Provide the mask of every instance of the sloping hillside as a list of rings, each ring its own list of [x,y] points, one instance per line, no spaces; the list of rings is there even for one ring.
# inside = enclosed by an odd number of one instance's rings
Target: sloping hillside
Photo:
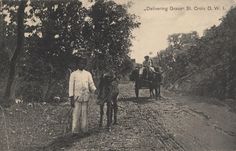
[[[222,98],[236,98],[236,29],[236,8],[232,8],[221,20],[220,25],[216,26],[206,29],[202,37],[198,36],[197,32],[185,33],[179,33],[173,34],[168,37],[169,47],[159,53],[155,60],[161,67],[164,72],[164,86],[173,90],[179,90],[200,95],[204,95],[217,97]]]

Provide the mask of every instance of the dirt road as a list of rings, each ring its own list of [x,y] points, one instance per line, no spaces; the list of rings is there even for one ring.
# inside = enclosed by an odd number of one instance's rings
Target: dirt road
[[[10,150],[35,151],[39,150],[48,151],[58,151],[62,150],[69,151],[112,151],[114,150],[121,151],[125,150],[130,151],[185,151],[231,151],[236,150],[236,119],[235,104],[228,105],[216,99],[203,98],[199,97],[177,95],[172,92],[162,92],[163,100],[149,99],[149,90],[140,90],[140,100],[134,99],[134,90],[132,82],[126,84],[120,84],[119,106],[118,119],[118,124],[113,127],[112,132],[107,132],[105,128],[98,129],[99,109],[94,100],[90,102],[89,113],[89,134],[75,137],[67,136],[58,137],[62,134],[63,121],[62,118],[69,106],[50,106],[46,105],[38,107],[28,107],[23,111],[24,104],[17,110],[16,114],[9,114],[14,110],[12,109],[6,112],[7,118],[13,124],[8,124],[8,137],[11,146],[9,146]],[[19,122],[17,115],[22,115],[25,122]],[[0,146],[3,149],[6,143],[3,141]],[[24,131],[20,130],[19,125],[22,129],[26,128]],[[21,142],[16,144],[13,142]],[[16,132],[12,133],[13,129]]]
[[[93,105],[92,105],[90,117],[91,117],[90,126],[94,133],[87,137],[85,137],[79,141],[75,141],[71,148],[64,149],[71,151],[80,150],[138,150],[142,151],[153,150],[171,150],[202,151],[206,150],[231,151],[236,150],[236,114],[230,111],[230,107],[221,103],[215,99],[210,99],[195,97],[172,95],[166,91],[163,95],[166,99],[158,100],[154,100],[147,98],[149,94],[147,90],[141,90],[141,96],[142,98],[138,101],[134,99],[133,84],[123,84],[119,87],[121,91],[119,105],[119,125],[116,125],[111,133],[107,132],[103,129],[101,130],[97,130],[97,120],[99,111],[97,109],[93,109]]]

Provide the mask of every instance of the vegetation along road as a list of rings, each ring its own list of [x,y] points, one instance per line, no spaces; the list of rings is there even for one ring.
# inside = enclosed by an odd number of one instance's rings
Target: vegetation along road
[[[118,124],[113,127],[112,132],[107,132],[105,128],[98,128],[99,109],[94,100],[90,102],[89,114],[90,130],[89,134],[78,136],[71,136],[64,133],[67,117],[69,109],[69,105],[64,103],[59,105],[45,104],[20,104],[13,106],[5,111],[5,115],[1,117],[1,127],[6,127],[7,130],[0,129],[2,139],[0,145],[3,150],[66,150],[70,151],[85,150],[167,150],[176,150],[185,151],[191,150],[195,151],[204,150],[218,150],[229,151],[236,150],[236,121],[235,110],[229,102],[223,103],[216,99],[181,95],[166,91],[162,93],[163,99],[157,100],[148,98],[149,90],[141,90],[141,97],[138,101],[134,97],[133,83],[125,83],[120,85]],[[6,122],[3,121],[5,116]]]

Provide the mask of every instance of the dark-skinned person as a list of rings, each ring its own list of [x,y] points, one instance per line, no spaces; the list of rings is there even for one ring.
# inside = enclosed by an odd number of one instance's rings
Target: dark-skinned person
[[[75,59],[77,70],[71,73],[69,83],[69,96],[71,101],[71,105],[73,109],[72,116],[72,134],[77,134],[84,133],[88,132],[88,102],[89,102],[91,98],[91,94],[95,93],[96,89],[92,76],[90,72],[85,70],[86,64],[87,66],[87,59],[83,57],[78,57]]]

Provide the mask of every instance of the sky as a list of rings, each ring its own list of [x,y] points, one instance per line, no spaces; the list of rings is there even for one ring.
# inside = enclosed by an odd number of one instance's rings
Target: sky
[[[143,58],[145,55],[156,56],[157,52],[164,49],[168,46],[167,39],[168,35],[175,33],[187,33],[193,31],[197,31],[201,37],[204,30],[213,26],[214,25],[219,25],[220,21],[219,19],[223,17],[232,6],[235,6],[236,0],[115,0],[116,2],[121,3],[126,3],[130,1],[134,2],[131,8],[129,8],[129,12],[137,15],[141,24],[140,28],[134,30],[133,33],[136,39],[133,39],[133,43],[131,55],[132,58],[136,59],[136,62],[140,63],[145,59]],[[186,10],[187,6],[191,7],[191,10]],[[218,6],[218,10],[214,9]],[[211,7],[213,9],[208,9]]]
[[[124,4],[131,2],[134,4],[128,10],[129,12],[138,16],[138,20],[141,24],[139,28],[135,29],[133,32],[134,39],[132,40],[132,44],[130,56],[135,59],[137,63],[142,63],[145,55],[156,56],[157,52],[164,49],[168,47],[167,36],[176,33],[188,33],[192,31],[197,31],[200,36],[202,36],[203,32],[214,25],[219,25],[221,19],[227,12],[232,6],[236,6],[236,0],[115,0],[117,3]],[[93,5],[90,0],[80,0],[85,7],[89,7]],[[192,9],[187,11],[187,7]]]

